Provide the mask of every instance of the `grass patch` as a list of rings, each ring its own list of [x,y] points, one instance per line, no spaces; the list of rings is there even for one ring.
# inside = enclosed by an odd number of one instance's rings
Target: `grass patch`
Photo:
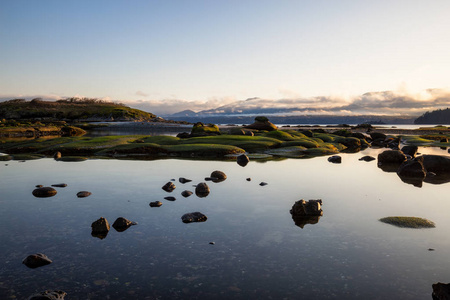
[[[429,220],[423,218],[415,217],[409,217],[393,216],[391,217],[386,217],[379,220],[380,221],[384,223],[385,223],[399,227],[406,228],[433,228],[435,227],[435,223]]]
[[[195,156],[210,157],[222,157],[226,155],[236,154],[240,154],[245,153],[244,149],[234,146],[230,145],[210,144],[183,144],[181,145],[166,145],[160,146],[164,149],[170,154],[195,157]]]

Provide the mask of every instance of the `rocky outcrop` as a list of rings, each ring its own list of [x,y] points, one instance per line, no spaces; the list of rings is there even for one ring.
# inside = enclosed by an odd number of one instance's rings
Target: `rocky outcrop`
[[[100,218],[92,223],[91,226],[92,230],[91,235],[98,238],[103,239],[106,237],[110,229],[110,226],[107,220],[103,217]]]
[[[40,253],[36,253],[28,256],[24,259],[22,263],[26,265],[27,267],[32,268],[36,268],[50,264],[52,261],[44,254]]]
[[[54,188],[50,187],[39,187],[41,188],[36,188],[32,193],[35,197],[42,198],[55,196],[57,193],[57,192]]]
[[[181,218],[183,223],[201,222],[205,222],[207,219],[206,215],[203,214],[199,212],[191,212],[193,213],[188,213],[184,214]]]
[[[27,300],[64,300],[64,298],[67,294],[66,292],[58,290],[46,290],[46,291],[35,294],[29,297]]]
[[[119,232],[122,232],[128,229],[130,226],[138,224],[135,222],[133,222],[125,218],[121,217],[120,217],[116,219],[112,226],[113,226],[114,229]]]
[[[205,183],[204,182],[200,183],[196,186],[195,193],[198,197],[202,198],[208,196],[210,192],[209,186]]]
[[[255,118],[255,122],[249,125],[245,126],[244,127],[244,128],[257,130],[270,131],[276,130],[278,129],[277,126],[270,122],[268,118],[261,116]]]

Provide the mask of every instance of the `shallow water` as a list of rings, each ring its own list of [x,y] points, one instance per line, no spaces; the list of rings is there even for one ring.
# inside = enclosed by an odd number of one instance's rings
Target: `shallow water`
[[[342,154],[342,164],[330,164],[325,157],[262,162],[252,161],[243,169],[234,162],[181,160],[177,159],[146,161],[114,160],[90,160],[83,162],[59,162],[49,159],[22,162],[12,161],[0,163],[1,210],[0,215],[0,250],[4,262],[0,268],[0,299],[24,299],[34,293],[50,289],[60,289],[68,293],[67,299],[283,299],[431,299],[432,283],[450,281],[449,197],[450,183],[435,185],[426,183],[420,188],[402,182],[396,173],[385,173],[373,162],[357,161],[364,155],[377,155],[380,150],[368,149],[357,154]],[[324,214],[317,224],[307,224],[303,229],[295,225],[289,212],[295,200],[322,199]],[[91,223],[104,216],[112,224],[117,217],[124,217],[139,224],[123,232],[112,229],[104,240],[91,236]],[[379,222],[380,218],[394,215],[423,217],[436,222],[436,228],[415,230],[399,228]],[[195,190],[193,185],[203,181],[214,169],[227,173],[227,180],[220,183],[207,182],[212,192],[205,198],[180,196],[183,190]],[[58,194],[50,198],[36,198],[31,194],[36,184],[49,185],[64,182],[69,186],[58,189]],[[35,269],[29,269],[21,263],[26,256],[38,252],[46,254],[54,263]],[[205,223],[183,224],[180,219],[183,213],[199,211],[209,217]],[[160,189],[168,180],[189,177],[193,182],[183,184],[175,182],[177,188],[171,194]],[[421,152],[448,155],[444,150],[424,147]],[[83,190],[93,192],[89,198],[77,198],[76,193]],[[150,201],[164,202],[160,208],[150,208]],[[178,198],[173,202],[162,199],[169,195]],[[269,185],[259,186],[264,181]]]

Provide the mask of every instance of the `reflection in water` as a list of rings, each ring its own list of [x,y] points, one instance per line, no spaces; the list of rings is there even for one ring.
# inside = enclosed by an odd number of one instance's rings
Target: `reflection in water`
[[[320,218],[320,216],[296,216],[292,215],[292,218],[296,226],[298,226],[303,229],[306,224],[316,224],[319,222]]]

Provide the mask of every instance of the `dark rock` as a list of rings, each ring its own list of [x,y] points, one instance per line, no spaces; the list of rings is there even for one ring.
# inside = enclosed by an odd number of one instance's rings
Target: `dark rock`
[[[57,194],[57,192],[54,188],[50,187],[41,187],[41,188],[34,189],[32,193],[35,197],[42,198],[47,197],[51,197]]]
[[[378,155],[378,164],[400,164],[405,161],[407,160],[407,158],[404,153],[399,150],[386,150]]]
[[[237,157],[237,164],[243,167],[244,167],[249,163],[249,159],[247,155],[243,154]]]
[[[423,159],[423,164],[427,172],[433,172],[437,174],[438,175],[441,173],[450,173],[450,158],[445,156],[435,155],[423,155],[424,161]]]
[[[169,197],[164,197],[165,200],[171,201],[175,201],[176,199],[176,198],[172,196],[167,196]]]
[[[35,294],[29,297],[27,300],[64,300],[64,298],[67,294],[66,292],[57,290],[46,290],[46,291]]]
[[[448,143],[448,138],[442,138],[440,141],[440,143]]]
[[[193,181],[192,180],[184,178],[185,177],[180,177],[179,180],[180,183],[184,184],[185,183]]]
[[[82,198],[87,197],[91,195],[91,192],[87,191],[81,191],[77,193],[77,197],[80,198]]]
[[[295,225],[303,229],[305,225],[310,224],[317,224],[319,221],[321,217],[322,216],[292,216],[293,222],[294,220]]]
[[[92,223],[91,226],[92,230],[91,235],[98,238],[103,239],[106,237],[110,229],[110,226],[107,220],[103,217],[100,218]]]
[[[262,182],[258,185],[263,186],[265,186],[269,184],[265,182]]]
[[[203,214],[199,212],[191,212],[193,213],[188,213],[184,214],[181,218],[183,223],[200,222],[205,222],[207,219],[207,217]]]
[[[22,263],[26,265],[27,267],[32,268],[37,268],[52,263],[52,262],[45,254],[39,253],[34,254],[30,255],[24,259]]]
[[[42,188],[44,186],[42,185],[37,185],[34,187],[38,188]]]
[[[383,141],[385,140],[387,136],[385,134],[378,132],[370,132],[370,136],[374,141],[377,140],[383,140]]]
[[[411,156],[413,159],[416,155],[419,147],[411,145],[407,145],[403,147],[402,146],[401,151],[405,154]]]
[[[314,200],[310,200],[306,201],[302,199],[295,202],[290,211],[291,215],[294,216],[322,216],[323,212],[321,208],[322,203],[322,199]]]
[[[181,195],[186,198],[192,195],[193,193],[190,191],[186,190],[182,192]]]
[[[307,130],[299,132],[301,133],[308,137],[313,137],[313,132],[310,130]]]
[[[190,133],[186,132],[184,132],[177,134],[177,135],[176,137],[184,139],[182,138],[188,138],[190,137]]]
[[[210,190],[207,184],[202,182],[203,183],[200,183],[196,186],[195,193],[198,197],[205,197],[209,195],[210,191]]]
[[[247,181],[251,181],[251,178],[246,178]]]
[[[172,192],[176,187],[174,183],[172,182],[168,182],[161,188],[165,191],[168,192]]]
[[[215,242],[209,242],[210,245],[215,245]]]
[[[158,201],[153,201],[155,202],[151,202],[149,203],[150,207],[158,207],[162,206],[162,202]]]
[[[61,152],[57,151],[59,152],[56,152],[53,156],[54,159],[57,160],[61,158],[62,157]]]
[[[424,168],[423,161],[423,155],[414,159],[403,162],[400,166],[397,171],[398,176],[404,181],[408,183],[411,183],[416,186],[420,186],[426,175],[426,172]]]
[[[113,226],[114,229],[119,232],[122,232],[128,229],[130,226],[138,224],[135,222],[133,222],[125,218],[121,217],[120,217],[116,219],[112,226]]]
[[[204,180],[207,181],[214,181],[218,179],[214,177],[213,177],[205,177]]]
[[[329,162],[334,163],[341,163],[342,161],[342,160],[341,156],[335,155],[328,158],[328,160]]]
[[[359,161],[364,161],[369,162],[374,160],[377,159],[371,156],[364,156],[360,158]]]
[[[210,176],[211,178],[215,178],[215,180],[211,180],[216,183],[224,181],[228,178],[227,177],[225,173],[221,171],[216,171],[218,170],[214,171],[213,171]]]
[[[67,187],[67,184],[63,183],[59,183],[61,184],[53,184],[50,186],[54,187],[58,187],[62,188]]]
[[[432,293],[432,299],[435,300],[450,300],[450,283],[448,284],[446,284],[439,282],[432,285],[433,292]]]

